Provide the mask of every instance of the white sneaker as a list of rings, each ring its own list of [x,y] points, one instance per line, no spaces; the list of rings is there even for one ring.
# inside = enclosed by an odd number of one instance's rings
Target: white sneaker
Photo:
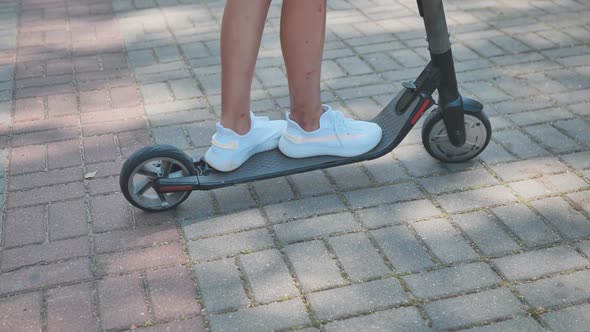
[[[279,140],[287,125],[286,121],[280,120],[274,121],[270,121],[268,117],[263,117],[255,116],[251,111],[251,130],[243,136],[230,129],[225,128],[218,122],[216,126],[216,132],[212,139],[212,144],[205,154],[205,160],[209,165],[217,170],[224,172],[232,171],[238,168],[252,156],[258,153],[274,149],[278,146]]]
[[[329,105],[323,105],[324,112],[320,119],[320,128],[312,132],[305,132],[297,123],[290,119],[288,112],[287,115],[287,128],[284,133],[279,142],[279,148],[282,153],[291,158],[302,158],[315,156],[326,155],[345,157],[351,157],[363,154],[371,150],[380,142],[382,135],[382,130],[376,123],[354,120],[349,118],[345,118],[341,112],[332,110]]]

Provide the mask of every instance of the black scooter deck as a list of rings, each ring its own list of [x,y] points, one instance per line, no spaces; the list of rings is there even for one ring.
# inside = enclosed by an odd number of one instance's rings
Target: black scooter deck
[[[239,168],[231,172],[220,172],[210,168],[205,170],[197,176],[179,178],[161,179],[157,185],[163,191],[167,191],[166,187],[180,186],[192,183],[194,189],[203,190],[213,189],[243,183],[317,170],[378,158],[392,151],[403,139],[408,133],[421,115],[434,103],[430,96],[420,96],[405,88],[371,121],[381,126],[383,133],[382,140],[374,149],[362,155],[350,158],[327,156],[322,156],[298,159],[293,159],[285,156],[277,149],[255,155]],[[403,98],[405,107],[398,105],[398,101]],[[410,95],[410,100],[405,99]]]

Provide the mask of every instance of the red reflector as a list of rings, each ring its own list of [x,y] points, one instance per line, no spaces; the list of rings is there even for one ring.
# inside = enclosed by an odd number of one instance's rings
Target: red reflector
[[[170,186],[162,187],[158,190],[161,192],[173,192],[188,191],[192,191],[193,189],[193,187],[189,185],[185,186]]]
[[[429,106],[431,102],[430,99],[426,99],[424,103],[423,103],[418,111],[414,116],[411,121],[412,126],[413,125],[418,121],[420,117],[428,107]]]

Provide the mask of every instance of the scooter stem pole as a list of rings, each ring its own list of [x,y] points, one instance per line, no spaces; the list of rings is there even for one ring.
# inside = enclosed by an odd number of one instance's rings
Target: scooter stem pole
[[[462,146],[466,141],[465,132],[463,105],[462,97],[459,92],[454,65],[448,29],[442,0],[417,0],[420,14],[423,17],[432,61],[433,65],[437,68],[440,74],[440,79],[438,84],[439,100],[439,107],[443,113],[443,117],[451,143],[456,146]]]

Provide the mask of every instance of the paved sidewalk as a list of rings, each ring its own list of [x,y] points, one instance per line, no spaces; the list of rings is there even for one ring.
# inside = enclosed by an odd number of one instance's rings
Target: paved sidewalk
[[[139,147],[154,143],[171,143],[198,157],[207,145],[220,110],[219,24],[224,1],[164,0],[0,0],[0,165],[0,331],[116,331],[134,329],[145,331],[252,331],[281,330],[316,331],[415,330],[583,331],[590,325],[590,3],[586,0],[451,0],[445,1],[462,92],[483,101],[494,128],[494,139],[479,159],[460,165],[442,165],[426,155],[417,127],[392,154],[375,161],[207,192],[195,192],[178,210],[151,215],[128,206],[118,189],[118,175],[122,162]],[[323,100],[360,119],[370,119],[392,98],[401,81],[414,78],[427,61],[423,27],[413,0],[329,0],[329,22],[324,65]],[[254,82],[252,110],[278,118],[288,105],[288,89],[278,41],[280,1],[273,2]]]

